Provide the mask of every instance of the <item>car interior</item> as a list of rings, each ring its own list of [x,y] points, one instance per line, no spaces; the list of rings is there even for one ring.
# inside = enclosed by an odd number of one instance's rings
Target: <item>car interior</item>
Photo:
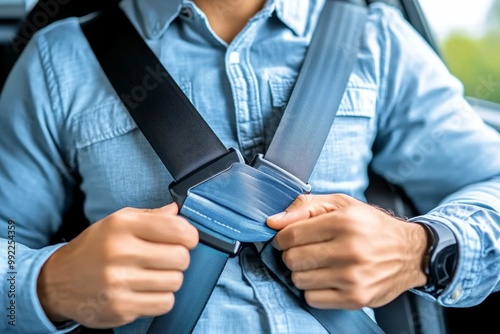
[[[500,306],[500,294],[496,293],[491,294],[484,302],[477,306],[468,308],[445,308],[407,291],[389,304],[375,310],[376,318],[378,323],[386,333],[395,334],[405,333],[412,334],[447,334],[464,333],[464,328],[474,328],[474,332],[490,332],[489,328],[495,328],[494,318],[487,316],[492,313],[487,311]],[[35,31],[42,28],[51,22],[70,16],[82,16],[100,8],[106,3],[116,3],[116,0],[99,1],[93,0],[74,0],[64,1],[64,5],[52,0],[61,8],[54,15],[45,15],[46,21],[36,20],[30,14],[30,4],[22,0],[0,0],[0,91],[20,51]],[[374,173],[370,172],[370,186],[365,193],[369,202],[389,210],[400,216],[409,217],[418,214],[411,202],[401,189],[393,185]],[[390,4],[399,8],[403,13],[408,22],[416,29],[435,51],[440,55],[440,51],[418,0],[387,0]],[[475,110],[487,123],[500,132],[500,105],[472,97],[467,99]],[[73,221],[72,226],[64,225],[57,239],[63,236],[68,240],[77,235],[85,223],[78,218],[82,216],[77,206],[67,213],[66,221]],[[378,0],[366,0],[370,3]],[[37,1],[28,1],[33,5]],[[80,225],[74,224],[80,220]],[[39,2],[51,2],[45,0]]]

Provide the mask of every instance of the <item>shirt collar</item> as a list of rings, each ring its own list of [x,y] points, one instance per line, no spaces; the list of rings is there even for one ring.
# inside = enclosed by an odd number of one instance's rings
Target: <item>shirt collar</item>
[[[135,0],[132,5],[138,10],[138,20],[147,39],[155,39],[159,38],[172,22],[180,13],[183,8],[190,0]],[[275,10],[277,17],[290,29],[297,35],[302,36],[306,29],[311,10],[311,0],[268,0],[267,6]]]
[[[311,12],[311,1],[307,0],[274,0],[276,8],[276,13],[279,19],[286,25],[296,34],[301,37],[305,32]]]

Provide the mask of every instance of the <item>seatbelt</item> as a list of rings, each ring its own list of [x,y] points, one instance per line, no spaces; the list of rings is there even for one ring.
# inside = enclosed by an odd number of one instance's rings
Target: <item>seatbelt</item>
[[[185,282],[176,296],[176,304],[171,312],[154,320],[148,333],[177,332],[190,332],[194,327],[229,256],[235,256],[241,248],[241,242],[267,242],[277,233],[264,226],[267,216],[285,209],[297,195],[310,189],[305,182],[316,163],[317,157],[296,171],[304,180],[299,179],[266,159],[278,160],[280,155],[289,153],[278,151],[278,155],[266,154],[266,158],[257,157],[252,168],[245,164],[238,151],[221,149],[222,156],[210,160],[205,149],[201,150],[190,142],[192,133],[186,133],[185,129],[194,127],[204,143],[208,140],[220,148],[213,133],[203,119],[193,114],[194,108],[156,58],[122,12],[116,8],[101,15],[89,22],[82,24],[82,28],[105,73],[137,124],[166,166],[172,168],[171,175],[178,181],[171,186],[172,197],[181,205],[181,214],[200,230],[201,243],[192,253],[192,262],[185,274]],[[335,48],[347,50],[338,57],[321,51],[320,63],[334,75],[328,80],[335,82],[331,91],[323,90],[321,98],[335,96],[325,101],[336,104],[327,106],[333,110],[337,110],[357,54],[357,48],[366,18],[366,11],[363,1],[327,1],[316,30],[325,35],[314,38],[304,64],[314,64],[306,59],[320,51],[326,37],[331,38],[330,42]],[[273,203],[272,207],[256,208],[242,219],[246,222],[237,229],[215,220],[220,214],[224,221],[233,214],[235,225],[241,218],[232,210],[227,208],[228,200],[221,189],[237,189],[251,183],[260,192],[259,196],[269,196],[255,204]],[[381,330],[361,311],[345,311],[315,312],[310,310],[329,331],[338,333],[369,332],[377,333]],[[129,95],[152,70],[164,80],[139,103],[130,103]],[[312,78],[301,73],[298,82],[308,83],[309,78],[318,79],[324,76],[325,68],[320,71],[311,70]],[[309,145],[321,147],[310,156],[319,155],[326,137]],[[177,152],[173,143],[184,141],[191,143]],[[287,108],[283,123],[278,128],[287,129],[290,125]],[[330,129],[334,116],[332,112],[329,124],[316,124],[315,131],[320,127]],[[333,329],[320,318],[334,320]],[[284,140],[277,140],[274,146],[288,145]],[[346,29],[339,29],[338,22],[351,26]],[[308,97],[312,102],[319,98],[310,93]],[[319,108],[316,115],[323,120],[323,114]],[[307,111],[297,109],[297,117]],[[159,123],[166,120],[173,120],[178,123]],[[218,198],[209,198],[214,192],[218,194]],[[253,196],[248,196],[247,203],[252,203]],[[279,276],[279,268],[271,269]],[[179,115],[188,115],[188,122]],[[203,278],[203,285],[198,281],[199,276]],[[298,136],[284,132],[284,136]],[[163,141],[166,136],[174,141]],[[284,162],[281,167],[289,168]],[[137,68],[136,73],[129,70]],[[338,37],[340,31],[344,36]]]
[[[302,66],[301,71],[295,85],[287,107],[269,147],[265,155],[266,160],[286,170],[303,181],[307,182],[315,166],[327,138],[356,61],[367,14],[365,1],[338,1],[326,1],[311,42],[310,48]],[[314,89],[310,89],[312,83],[325,82],[321,85],[315,84]],[[331,52],[324,52],[325,48]]]

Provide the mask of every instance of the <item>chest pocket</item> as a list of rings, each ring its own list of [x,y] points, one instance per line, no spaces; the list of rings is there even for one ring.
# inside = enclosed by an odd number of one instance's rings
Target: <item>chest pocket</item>
[[[75,145],[78,150],[97,144],[103,141],[110,140],[116,137],[121,136],[138,129],[133,119],[123,105],[119,101],[114,100],[100,105],[87,111],[83,111],[73,116],[72,123],[72,129],[74,136]],[[192,100],[192,91],[190,81],[183,80],[179,86],[188,99]]]
[[[170,175],[121,102],[115,101],[79,113],[73,116],[71,123],[72,134],[76,151],[76,160],[79,172],[82,178],[82,189],[86,195],[85,212],[90,221],[96,221],[123,207],[140,207],[148,208],[161,206],[171,199],[167,187],[173,180]],[[190,97],[190,84],[183,83],[180,88]]]
[[[375,120],[377,96],[377,86],[368,84],[356,85],[349,83],[341,102],[334,122],[310,181],[315,191],[324,192],[341,191],[347,193],[354,193],[361,184],[359,180],[363,179],[368,165],[371,160],[371,150],[376,130]],[[269,119],[278,119],[277,124],[284,111],[291,94],[294,82],[290,80],[274,80],[269,82],[274,116]],[[327,107],[325,105],[325,112],[330,112]]]

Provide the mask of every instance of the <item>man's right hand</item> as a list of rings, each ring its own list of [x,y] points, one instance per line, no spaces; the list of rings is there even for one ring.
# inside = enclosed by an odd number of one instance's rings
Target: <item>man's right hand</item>
[[[120,326],[131,322],[140,317],[161,315],[170,311],[174,304],[174,294],[181,286],[183,279],[183,271],[187,269],[190,259],[189,250],[196,246],[199,238],[197,230],[184,219],[178,216],[178,206],[174,203],[161,208],[151,210],[127,208],[118,211],[89,227],[71,242],[57,250],[44,265],[39,276],[37,290],[42,307],[51,320],[57,322],[72,320],[91,328],[107,328]]]

